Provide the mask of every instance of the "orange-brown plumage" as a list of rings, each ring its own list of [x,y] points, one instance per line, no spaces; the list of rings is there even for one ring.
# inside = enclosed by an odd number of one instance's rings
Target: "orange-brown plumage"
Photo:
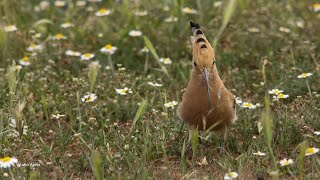
[[[191,38],[193,46],[193,64],[191,77],[185,92],[183,93],[182,101],[179,105],[178,110],[178,114],[181,119],[194,128],[201,130],[205,130],[210,129],[215,131],[223,129],[234,122],[236,118],[235,107],[235,100],[234,96],[225,86],[218,74],[215,63],[215,57],[214,50],[204,35],[198,24],[190,22],[193,34]]]

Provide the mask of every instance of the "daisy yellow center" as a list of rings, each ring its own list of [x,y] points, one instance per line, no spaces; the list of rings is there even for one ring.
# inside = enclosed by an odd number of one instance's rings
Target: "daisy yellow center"
[[[85,58],[90,58],[91,56],[91,54],[89,53],[87,53],[85,54],[84,55]]]
[[[14,30],[15,28],[15,26],[11,25],[6,27],[8,28],[6,29],[10,30]]]
[[[92,100],[91,96],[88,97],[84,100],[88,101],[91,101]]]
[[[12,159],[10,157],[6,157],[2,159],[0,159],[0,161],[4,162],[8,162]]]
[[[313,4],[313,7],[316,8],[320,8],[320,4]]]
[[[36,45],[32,43],[30,46],[31,48],[35,48],[36,46]]]
[[[244,106],[247,107],[251,107],[251,104],[249,103],[245,103]]]
[[[290,164],[289,161],[284,161],[283,165],[284,164],[285,165],[289,165]]]
[[[22,61],[23,60],[25,62],[29,62],[29,58],[27,57],[23,57]]]
[[[126,89],[122,89],[121,92],[122,93],[126,93],[128,91]]]
[[[314,153],[314,149],[312,148],[308,148],[307,151],[307,153]]]
[[[111,50],[113,46],[111,44],[107,44],[107,46],[106,44],[104,48],[108,50]]]
[[[284,98],[284,94],[281,93],[279,94],[278,95],[279,98]]]
[[[66,27],[67,26],[70,26],[72,24],[69,22],[65,22]]]
[[[107,11],[107,9],[103,8],[99,10],[99,13],[106,13]]]
[[[234,173],[233,172],[229,172],[231,173],[228,173],[229,178],[230,177],[234,177]]]
[[[58,39],[64,38],[64,35],[60,33],[58,34],[57,34],[54,36]]]

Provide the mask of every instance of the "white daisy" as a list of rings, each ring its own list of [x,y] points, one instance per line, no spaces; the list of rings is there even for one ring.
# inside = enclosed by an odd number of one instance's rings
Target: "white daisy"
[[[62,28],[66,28],[75,27],[73,26],[75,25],[70,22],[66,22],[60,25]]]
[[[253,153],[253,155],[262,156],[266,156],[266,153],[264,153],[259,151],[255,153]]]
[[[186,7],[182,9],[182,12],[186,14],[197,14],[198,12],[198,11],[189,7]]]
[[[82,0],[78,0],[77,2],[76,0],[76,6],[85,6],[86,5],[86,1]]]
[[[144,16],[148,15],[148,12],[146,11],[136,11],[134,14],[137,16]]]
[[[320,3],[316,3],[312,5],[313,11],[316,12],[320,11]]]
[[[215,1],[213,5],[215,6],[213,7],[218,7],[222,5],[224,3],[221,1]]]
[[[164,18],[164,22],[170,23],[171,22],[177,22],[178,20],[178,18],[173,16],[171,16],[169,17],[165,19]]]
[[[160,58],[159,61],[162,62],[162,63],[167,65],[172,64],[172,60],[169,58]]]
[[[242,102],[244,103],[240,106],[244,108],[254,109],[257,107],[251,103],[247,102]]]
[[[162,85],[162,84],[151,82],[146,83],[151,86],[157,87],[161,87]]]
[[[138,37],[142,35],[142,32],[138,30],[131,30],[128,34],[133,37]]]
[[[320,131],[314,131],[314,134],[318,136],[320,135]]]
[[[5,32],[12,32],[17,31],[17,27],[14,25],[7,25],[9,26],[5,26],[4,29]]]
[[[13,157],[12,157],[6,156],[8,157],[0,158],[0,168],[9,168],[18,162],[17,158]]]
[[[96,97],[97,98],[96,94],[90,93],[92,94],[88,94],[84,96],[81,100],[83,101],[81,102],[91,102],[95,101]]]
[[[294,163],[295,162],[291,159],[286,159],[286,158],[282,160],[279,161],[281,162],[279,162],[281,166],[286,166]]]
[[[150,51],[146,46],[139,51],[143,53],[148,53]]]
[[[165,103],[164,106],[168,108],[172,107],[170,108],[174,109],[174,105],[175,106],[179,103],[175,101],[170,101],[172,102]]]
[[[311,73],[304,73],[297,76],[299,78],[304,78],[314,75]]]
[[[285,99],[289,97],[289,95],[284,94],[280,93],[275,96],[272,97],[275,99]]]
[[[15,68],[15,70],[19,71],[20,69],[21,71],[22,67],[21,65],[16,65]]]
[[[255,33],[261,32],[259,31],[261,30],[255,27],[250,27],[249,29],[248,27],[248,32]]]
[[[100,61],[92,61],[89,65],[88,67],[91,68],[100,68],[101,66],[99,62]]]
[[[102,8],[94,14],[97,16],[104,16],[109,15],[112,11],[108,9],[104,8]]]
[[[305,154],[305,156],[309,156],[319,152],[319,148],[311,147],[313,148],[307,148]]]
[[[225,173],[224,180],[230,180],[234,179],[238,177],[238,174],[235,172],[230,172],[226,174]]]
[[[81,56],[81,53],[76,51],[68,50],[64,53],[68,56],[78,56],[76,57]]]
[[[284,27],[279,27],[279,31],[281,32],[290,33],[292,31],[288,28]]]
[[[28,46],[26,50],[31,52],[35,51],[39,51],[43,49],[44,48],[40,45],[37,45],[33,43],[31,44],[30,44],[29,48]]]
[[[82,54],[80,58],[82,60],[89,60],[95,57],[95,55],[90,53],[84,53],[86,54]]]
[[[117,49],[117,47],[115,46],[110,45],[112,44],[107,44],[99,50],[101,51],[101,52],[112,55],[113,54],[114,54]]]
[[[241,97],[236,97],[235,100],[236,104],[241,105],[243,101],[239,98]]]
[[[56,115],[52,114],[52,118],[56,119],[60,119],[61,117],[65,117],[65,115],[57,114]]]
[[[19,63],[24,66],[29,66],[31,64],[30,59],[26,56],[23,57],[23,58],[19,60]]]
[[[277,89],[276,89],[272,89],[267,92],[270,94],[275,94],[276,95],[281,93],[285,91]]]
[[[55,1],[54,5],[57,7],[63,7],[67,4],[65,3],[67,2],[58,0],[56,1]]]
[[[66,36],[62,35],[64,34],[59,33],[54,36],[53,37],[54,40],[58,40],[67,39]]]
[[[127,95],[128,93],[132,93],[132,90],[129,88],[126,87],[122,89],[114,89],[117,91],[115,92],[121,95]]]

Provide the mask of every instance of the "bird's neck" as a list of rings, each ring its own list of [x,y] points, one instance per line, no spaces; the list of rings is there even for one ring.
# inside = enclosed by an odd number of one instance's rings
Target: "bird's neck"
[[[209,82],[211,86],[215,84],[216,85],[221,83],[222,81],[215,66],[211,69],[209,69]],[[192,70],[191,79],[192,81],[196,81],[196,84],[200,83],[202,84],[205,80],[203,74],[203,72],[197,69],[193,68]]]

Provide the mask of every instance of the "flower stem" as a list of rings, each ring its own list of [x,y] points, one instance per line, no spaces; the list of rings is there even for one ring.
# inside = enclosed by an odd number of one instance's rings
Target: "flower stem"
[[[108,54],[108,60],[109,64],[112,74],[114,73],[114,67],[112,62],[112,58],[110,54]]]
[[[144,68],[144,72],[146,73],[148,69],[149,53],[146,53],[145,63]]]
[[[10,167],[9,169],[9,172],[12,179],[15,179],[12,171]]]
[[[80,103],[80,95],[79,91],[76,92],[77,102],[77,112],[78,110],[77,115],[77,119],[79,122],[79,133],[81,131],[82,127],[82,120],[81,116]]]
[[[312,95],[311,90],[309,85],[308,80],[306,80],[306,84],[310,95],[312,98]]]

